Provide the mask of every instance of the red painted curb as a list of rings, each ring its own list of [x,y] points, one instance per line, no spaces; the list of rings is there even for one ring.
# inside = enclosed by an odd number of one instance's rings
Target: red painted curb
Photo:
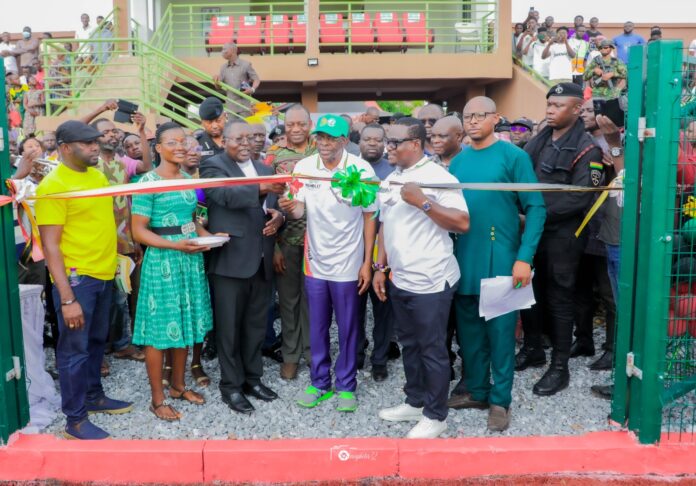
[[[358,479],[369,477],[389,477],[398,475],[398,440],[377,438],[375,439],[331,439],[252,441],[211,441],[206,443],[203,458],[205,466],[204,481],[245,481],[294,482],[311,480]]]
[[[0,448],[0,480],[31,480],[54,479],[79,482],[100,481],[111,483],[211,483],[216,481],[233,482],[291,482],[393,477],[416,479],[446,479],[488,476],[514,476],[556,473],[672,476],[696,474],[696,441],[679,443],[668,437],[660,446],[641,446],[628,432],[595,432],[581,436],[472,438],[433,440],[415,440],[376,438],[354,439],[328,439],[203,441],[111,440],[95,442],[69,441],[46,435],[16,435],[8,446]]]

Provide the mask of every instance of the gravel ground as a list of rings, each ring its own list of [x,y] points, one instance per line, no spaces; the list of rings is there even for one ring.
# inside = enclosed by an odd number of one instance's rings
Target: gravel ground
[[[173,404],[185,415],[179,423],[169,423],[156,419],[148,409],[150,397],[147,375],[143,363],[109,358],[112,374],[102,380],[107,394],[113,397],[135,401],[134,411],[126,415],[95,415],[91,417],[96,424],[110,432],[115,438],[134,439],[257,439],[382,436],[403,438],[412,425],[408,423],[389,423],[377,418],[379,409],[400,404],[403,400],[404,371],[401,360],[391,361],[389,365],[389,379],[378,384],[372,380],[369,368],[358,372],[358,389],[359,407],[357,412],[348,414],[335,411],[332,399],[321,404],[317,408],[308,410],[295,405],[294,398],[309,382],[309,369],[302,364],[297,379],[289,382],[279,378],[279,364],[264,357],[265,373],[262,381],[280,395],[279,399],[269,403],[250,398],[257,411],[249,416],[233,413],[221,400],[218,388],[219,372],[217,361],[204,362],[204,366],[212,381],[211,386],[201,391],[208,401],[201,407],[177,401]],[[610,409],[610,402],[595,397],[588,392],[591,385],[609,383],[611,372],[591,372],[587,366],[594,358],[571,359],[571,382],[567,389],[553,397],[538,397],[532,394],[532,385],[543,375],[543,368],[529,369],[516,374],[513,392],[512,426],[503,435],[508,436],[580,434],[607,429],[607,419]],[[446,437],[490,436],[486,429],[487,412],[478,410],[450,410]],[[47,431],[59,435],[66,424],[61,413]],[[332,346],[337,354],[337,336],[333,325]],[[596,343],[603,343],[603,331],[597,329]],[[193,382],[187,372],[187,383]],[[368,326],[373,322],[369,314]],[[458,360],[454,369],[460,368]]]

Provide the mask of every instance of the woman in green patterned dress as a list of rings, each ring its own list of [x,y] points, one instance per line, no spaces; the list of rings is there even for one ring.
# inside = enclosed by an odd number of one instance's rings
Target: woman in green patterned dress
[[[192,243],[191,238],[212,235],[193,221],[198,197],[194,190],[134,195],[132,209],[132,226],[134,239],[147,246],[142,268],[133,343],[145,346],[146,363],[152,394],[151,410],[158,418],[168,421],[180,420],[181,414],[165,401],[162,379],[163,350],[172,350],[172,377],[169,392],[169,397],[200,405],[206,402],[203,396],[187,388],[184,376],[188,347],[201,342],[212,327],[212,313],[207,279],[204,271],[202,251],[209,249]],[[159,126],[156,135],[156,149],[161,159],[161,165],[141,178],[141,182],[184,178],[191,178],[180,169],[186,158],[186,134],[180,126],[170,122]]]

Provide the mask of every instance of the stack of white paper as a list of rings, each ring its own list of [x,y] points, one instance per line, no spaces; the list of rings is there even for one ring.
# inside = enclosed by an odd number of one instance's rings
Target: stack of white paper
[[[479,308],[479,313],[486,321],[511,312],[522,309],[527,309],[536,303],[531,283],[526,286],[518,289],[514,288],[512,284],[512,276],[499,276],[494,278],[481,279],[481,284]]]

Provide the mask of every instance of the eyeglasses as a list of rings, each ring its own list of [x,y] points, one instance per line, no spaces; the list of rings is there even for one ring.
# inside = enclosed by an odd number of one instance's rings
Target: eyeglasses
[[[397,147],[401,144],[407,141],[417,140],[416,139],[412,137],[409,138],[397,139],[387,139],[386,138],[385,143],[387,147],[392,147],[396,148]]]
[[[518,125],[514,125],[510,127],[510,131],[512,132],[525,133],[529,131],[529,128],[525,126]]]
[[[197,153],[197,154],[202,152],[202,147],[199,145],[195,145],[197,146],[187,146],[187,152]]]
[[[425,125],[430,124],[428,125],[433,125],[439,120],[435,118],[419,118],[420,121]]]
[[[242,144],[246,143],[248,144],[252,143],[253,139],[252,135],[244,137],[242,137],[228,138],[227,140],[231,141],[237,144]]]
[[[174,148],[179,147],[186,148],[187,146],[186,142],[184,141],[166,141],[168,142],[164,142],[161,144],[169,148]]]
[[[488,115],[492,115],[496,113],[494,112],[476,112],[472,113],[463,113],[462,117],[464,122],[470,122],[474,117],[476,121],[483,121]]]

